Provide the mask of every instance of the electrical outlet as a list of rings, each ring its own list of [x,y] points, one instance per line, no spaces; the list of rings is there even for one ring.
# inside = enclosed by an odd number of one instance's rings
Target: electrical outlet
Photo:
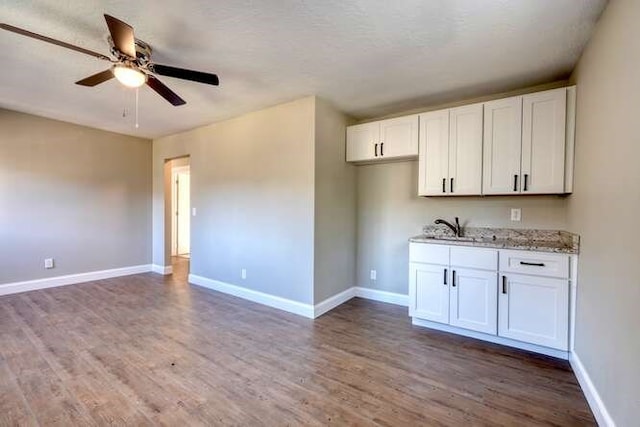
[[[52,258],[48,258],[44,260],[44,268],[46,269],[50,269],[54,268],[54,259]]]
[[[241,277],[243,280],[246,279],[247,275],[247,270],[243,268],[242,270],[241,268]]]
[[[192,216],[196,217],[195,216],[197,215],[197,211],[195,207],[193,207],[192,210]]]
[[[376,279],[377,281],[377,271],[375,270],[371,270],[370,273],[370,279],[375,281]]]
[[[512,208],[511,211],[511,221],[521,221],[521,208]]]

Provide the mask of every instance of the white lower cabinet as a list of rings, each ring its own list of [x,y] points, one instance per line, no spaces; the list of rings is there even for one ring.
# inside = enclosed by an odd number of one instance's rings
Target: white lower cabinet
[[[412,317],[450,325],[476,331],[495,334],[497,329],[497,250],[476,248],[449,247],[445,245],[411,244],[410,256],[409,311]]]
[[[497,330],[497,276],[497,272],[454,268],[452,272],[452,284],[450,292],[449,325],[491,334],[496,334]]]
[[[447,282],[448,269],[444,266],[427,264],[411,263],[410,270],[410,302],[409,307],[411,316],[442,323],[448,323],[449,319],[449,288]]]
[[[568,350],[569,318],[569,282],[565,279],[531,276],[516,274],[503,274],[499,299],[499,336],[562,350]]]
[[[528,345],[527,349],[544,352],[542,347],[567,352],[569,347],[569,308],[570,267],[571,259],[570,255],[456,246],[411,242],[410,247],[409,314],[415,319],[430,321],[429,326],[515,346]]]

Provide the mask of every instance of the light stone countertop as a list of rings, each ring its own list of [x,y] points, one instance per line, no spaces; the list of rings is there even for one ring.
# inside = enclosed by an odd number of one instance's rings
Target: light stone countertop
[[[572,254],[578,254],[580,237],[576,234],[560,230],[513,229],[503,228],[465,227],[462,231],[462,237],[455,237],[454,233],[446,226],[434,225],[428,225],[423,228],[423,234],[409,238],[409,242],[496,248]]]

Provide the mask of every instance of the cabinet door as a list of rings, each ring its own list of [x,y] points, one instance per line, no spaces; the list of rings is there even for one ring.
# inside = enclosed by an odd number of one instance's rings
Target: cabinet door
[[[428,264],[410,263],[409,298],[409,312],[410,316],[418,318],[447,324],[449,321],[449,302],[448,267]]]
[[[419,123],[418,115],[408,116],[380,121],[380,139],[379,154],[384,158],[399,158],[417,156],[419,141],[418,139]]]
[[[347,127],[347,144],[346,160],[349,162],[372,160],[377,159],[376,150],[379,155],[379,147],[375,144],[379,145],[380,127],[379,122],[375,122],[356,125]]]
[[[483,173],[482,190],[483,194],[512,194],[520,192],[521,184],[520,179],[522,136],[522,97],[514,97],[485,103],[484,108]]]
[[[449,175],[448,165],[449,151],[449,109],[421,114],[419,118],[420,125],[419,140],[419,195],[444,195],[446,190],[445,185]]]
[[[449,190],[452,195],[480,195],[482,191],[482,149],[483,127],[483,104],[475,104],[467,106],[456,108],[450,110],[449,166]]]
[[[450,325],[494,335],[497,333],[497,273],[489,271],[453,268],[452,271],[450,299]]]
[[[562,350],[568,350],[568,320],[569,316],[568,303],[569,293],[567,280],[514,274],[501,275],[499,299],[499,336]]]
[[[523,96],[523,124],[522,165],[523,193],[540,194],[563,193],[564,189],[566,115],[566,88],[562,88]]]

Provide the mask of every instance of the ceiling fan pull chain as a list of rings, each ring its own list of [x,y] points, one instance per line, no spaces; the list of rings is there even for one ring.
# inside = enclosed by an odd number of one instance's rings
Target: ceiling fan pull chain
[[[139,88],[136,88],[136,105],[135,124],[135,128],[139,128],[138,116],[139,108]]]

